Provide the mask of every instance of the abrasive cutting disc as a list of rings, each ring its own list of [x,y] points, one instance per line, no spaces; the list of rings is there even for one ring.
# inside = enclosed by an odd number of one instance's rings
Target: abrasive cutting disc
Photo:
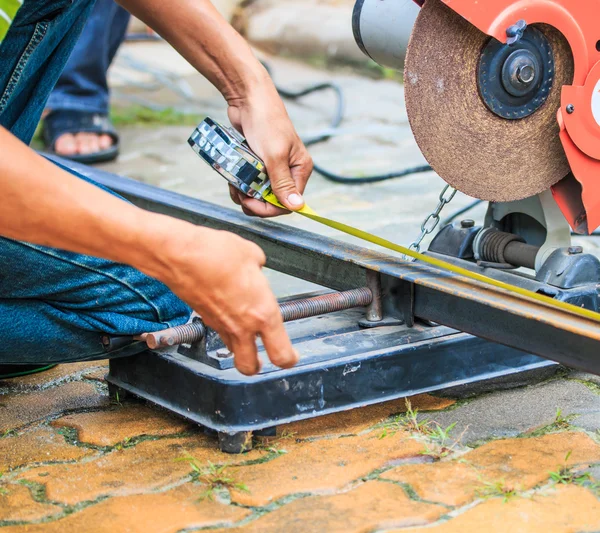
[[[548,26],[537,27],[546,37],[552,48],[555,70],[553,83],[545,103],[529,117],[509,121],[493,113],[482,100],[478,86],[478,74],[480,57],[490,38],[438,0],[426,0],[416,22],[409,45],[405,65],[405,87],[406,103],[410,124],[418,144],[428,162],[444,180],[467,195],[489,201],[510,201],[522,199],[545,191],[568,174],[569,166],[560,141],[556,113],[560,106],[561,87],[573,81],[573,63],[569,45],[560,33]]]

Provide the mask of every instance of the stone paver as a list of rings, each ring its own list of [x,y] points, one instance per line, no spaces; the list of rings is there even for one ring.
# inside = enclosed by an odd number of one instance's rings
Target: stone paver
[[[372,427],[372,420],[382,420],[390,416],[407,411],[405,399],[401,399],[370,406],[357,410],[351,410],[315,418],[296,423],[287,424],[280,427],[279,434],[285,434],[292,435],[296,438],[312,438],[326,435],[339,434],[343,435],[356,434]],[[411,398],[411,405],[413,409],[420,411],[434,411],[447,408],[455,403],[452,399],[435,397],[428,394],[421,394]]]
[[[423,461],[423,444],[412,438],[407,432],[400,432],[385,438],[379,438],[375,432],[357,437],[345,437],[329,440],[320,440],[288,446],[283,442],[279,445],[287,452],[267,463],[240,467],[233,470],[237,478],[248,487],[249,492],[232,491],[232,500],[243,505],[262,506],[291,494],[300,493],[326,493],[341,489],[347,484],[383,467],[402,461]]]
[[[445,508],[430,504],[412,501],[401,487],[388,483],[373,481],[364,484],[353,490],[332,496],[312,497],[296,500],[277,510],[264,516],[242,528],[235,529],[236,533],[298,531],[319,533],[327,531],[329,533],[355,533],[400,527],[423,525],[430,523],[446,512]]]
[[[526,491],[548,480],[550,472],[555,472],[566,466],[582,469],[590,463],[600,462],[600,447],[586,435],[581,433],[561,433],[536,438],[495,441],[484,445],[454,460],[437,464],[405,465],[381,474],[382,478],[408,484],[424,500],[455,506],[462,506],[485,493],[495,486],[502,490]],[[566,462],[565,458],[570,454]]]
[[[120,407],[107,411],[74,414],[66,416],[52,422],[52,427],[69,427],[77,430],[79,442],[101,446],[113,446],[125,440],[146,435],[157,436],[171,435],[184,432],[192,428],[192,424],[181,418],[159,409],[137,404],[127,404]]]
[[[506,503],[499,499],[490,500],[438,526],[427,529],[428,533],[460,533],[485,531],[487,533],[530,533],[534,532],[555,533],[573,533],[598,532],[600,525],[600,504],[597,498],[586,489],[574,486],[567,486],[530,497],[515,498]],[[421,533],[422,529],[408,529],[394,530],[394,533]]]
[[[162,493],[112,498],[61,519],[45,524],[4,528],[3,532],[25,532],[56,533],[72,532],[103,533],[109,531],[117,531],[121,533],[174,533],[185,528],[198,528],[214,526],[224,526],[243,519],[250,511],[208,500],[198,501],[199,488],[190,484]]]
[[[95,362],[91,368],[90,362],[75,363],[59,365],[45,372],[0,381],[0,391],[4,389],[24,391],[25,390],[37,390],[48,387],[52,385],[72,379],[80,375],[87,376],[90,372],[106,373],[108,362]]]
[[[20,467],[38,463],[73,461],[90,454],[90,450],[67,444],[63,436],[47,428],[43,427],[31,430],[18,435],[8,435],[0,440],[0,472],[5,472]]]
[[[0,396],[0,434],[15,428],[22,427],[36,421],[55,416],[67,411],[104,407],[110,404],[108,397],[100,395],[91,382],[71,382],[57,387],[28,394],[17,394]]]
[[[13,484],[7,485],[0,484],[0,524],[3,522],[34,521],[58,515],[62,513],[63,509],[56,505],[36,502],[32,497],[30,491],[26,486]]]
[[[48,500],[71,504],[95,500],[100,497],[109,495],[117,496],[148,492],[180,481],[191,472],[189,463],[180,459],[193,455],[201,464],[225,462],[226,457],[217,451],[215,440],[203,435],[189,438],[167,439],[142,442],[134,446],[117,449],[92,461],[75,464],[55,465],[33,468],[20,475],[17,479],[44,483]],[[260,452],[252,452],[237,461],[259,458]]]

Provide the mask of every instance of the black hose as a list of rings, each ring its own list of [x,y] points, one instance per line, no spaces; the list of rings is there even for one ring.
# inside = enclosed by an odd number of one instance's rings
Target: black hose
[[[332,83],[319,83],[297,91],[293,91],[282,88],[276,85],[277,92],[284,98],[291,100],[296,100],[310,94],[326,90],[332,90],[336,95],[337,102],[334,115],[330,122],[328,130],[311,138],[304,138],[303,141],[307,147],[329,140],[335,134],[328,131],[333,130],[339,127],[343,120],[345,107],[345,100],[343,90],[338,84]],[[428,172],[432,170],[432,167],[428,165],[422,165],[408,168],[388,173],[356,177],[339,175],[324,168],[315,163],[314,170],[325,178],[336,183],[356,185],[361,184],[381,182],[418,173]],[[269,74],[272,76],[271,70],[268,65],[263,62],[263,64]]]

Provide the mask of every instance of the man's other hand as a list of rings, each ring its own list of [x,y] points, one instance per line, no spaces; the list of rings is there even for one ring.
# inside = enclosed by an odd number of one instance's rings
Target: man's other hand
[[[313,162],[305,146],[299,137],[273,84],[267,74],[263,83],[259,83],[244,99],[230,100],[228,114],[232,125],[244,135],[250,147],[265,163],[273,190],[279,201],[291,211],[298,210],[304,206],[303,194],[308,180],[313,170]],[[244,213],[250,216],[271,217],[290,212],[249,197],[230,186],[231,199],[237,204],[241,205]]]
[[[256,337],[260,336],[272,364],[288,369],[297,363],[298,358],[285,329],[278,304],[262,271],[266,259],[264,253],[258,246],[231,233],[188,226],[191,231],[179,232],[179,238],[169,243],[168,257],[173,261],[166,283],[174,292],[200,314],[205,324],[218,332],[221,338],[234,355],[236,369],[246,375],[254,375],[260,371],[260,363],[257,353]]]

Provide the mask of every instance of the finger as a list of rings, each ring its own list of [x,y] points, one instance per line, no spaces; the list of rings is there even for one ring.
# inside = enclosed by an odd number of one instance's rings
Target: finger
[[[240,205],[241,205],[241,202],[237,189],[231,185],[229,185],[229,192],[231,199],[235,204]]]
[[[290,211],[276,207],[264,201],[258,200],[248,197],[242,197],[242,208],[245,213],[250,216],[258,216],[264,218],[273,217],[283,215],[290,214]]]
[[[272,189],[279,201],[289,209],[293,211],[300,209],[304,206],[304,201],[300,192],[292,176],[289,164],[289,154],[282,153],[277,156],[267,158],[266,164],[271,182]]]
[[[293,178],[300,192],[303,194],[305,190],[308,181],[314,169],[314,164],[311,157],[306,149],[303,147],[303,154],[300,160],[300,162],[292,166],[291,170]]]
[[[255,334],[243,334],[245,335],[235,338],[231,338],[235,366],[239,372],[245,375],[250,376],[257,374],[260,371],[261,365],[259,361],[255,337]]]
[[[279,310],[277,309],[269,323],[260,333],[265,349],[272,363],[281,368],[290,368],[297,364],[299,359],[299,355],[293,347],[283,323]]]

